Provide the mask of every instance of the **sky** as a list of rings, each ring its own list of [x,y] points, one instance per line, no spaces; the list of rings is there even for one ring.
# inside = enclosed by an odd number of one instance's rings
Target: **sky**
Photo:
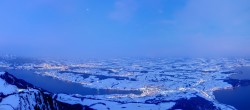
[[[187,55],[202,56],[224,55],[235,56],[250,56],[250,0],[104,0],[11,0],[0,0],[0,53],[10,53],[20,55],[42,55],[93,57],[105,57],[144,56],[183,56]]]

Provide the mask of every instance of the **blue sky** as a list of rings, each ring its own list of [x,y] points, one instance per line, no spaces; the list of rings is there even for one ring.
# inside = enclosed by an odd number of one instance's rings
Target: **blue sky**
[[[103,1],[97,0],[19,0],[12,1],[8,0],[0,0],[0,48],[1,53],[12,53],[24,55],[45,55],[49,54],[58,55],[81,56],[90,56],[94,57],[107,56],[157,56],[180,55],[250,55],[250,0],[107,0]]]

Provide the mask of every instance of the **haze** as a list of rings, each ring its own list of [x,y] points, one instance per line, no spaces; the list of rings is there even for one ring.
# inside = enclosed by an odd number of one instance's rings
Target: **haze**
[[[103,1],[97,0],[20,0],[13,1],[7,0],[0,0],[0,53],[10,53],[20,55],[59,55],[72,56],[95,57],[106,56],[110,57],[119,56],[167,56],[190,55],[207,55],[205,56],[216,55],[245,56],[250,55],[250,0],[107,0]]]

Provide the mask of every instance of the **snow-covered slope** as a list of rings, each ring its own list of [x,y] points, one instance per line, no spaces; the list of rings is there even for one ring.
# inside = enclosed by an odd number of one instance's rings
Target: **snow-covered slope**
[[[50,93],[38,88],[34,87],[33,85],[26,82],[22,80],[16,78],[10,74],[6,72],[1,72],[0,75],[0,110],[81,110],[85,108],[87,109],[87,108],[79,104],[70,104],[56,100],[57,99],[53,98],[53,94]]]

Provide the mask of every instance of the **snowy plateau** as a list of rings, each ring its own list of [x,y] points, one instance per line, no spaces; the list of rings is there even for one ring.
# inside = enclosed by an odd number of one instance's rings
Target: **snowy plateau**
[[[237,73],[232,71],[237,67],[250,66],[250,59],[244,58],[128,58],[101,60],[99,59],[87,60],[41,59],[27,58],[8,56],[2,56],[0,59],[0,87],[0,110],[121,110],[195,110],[236,110],[233,106],[224,104],[217,101],[213,93],[219,90],[232,89],[236,86],[230,80],[230,76]],[[34,84],[28,80],[16,76],[15,74],[21,74],[21,76],[25,76],[25,72],[19,73],[13,73],[18,70],[32,71],[32,74],[38,75],[41,77],[46,77],[65,82],[66,83],[65,88],[67,88],[67,83],[82,85],[79,87],[86,88],[86,92],[78,93],[74,93],[74,90],[65,92],[65,91],[54,93],[52,89],[43,88]],[[95,92],[87,92],[90,90]]]

